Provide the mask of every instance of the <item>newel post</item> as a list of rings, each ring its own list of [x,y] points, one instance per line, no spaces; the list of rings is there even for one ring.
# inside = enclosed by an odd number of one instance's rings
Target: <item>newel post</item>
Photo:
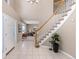
[[[38,48],[39,46],[38,38],[37,34],[37,30],[35,30],[35,47]]]

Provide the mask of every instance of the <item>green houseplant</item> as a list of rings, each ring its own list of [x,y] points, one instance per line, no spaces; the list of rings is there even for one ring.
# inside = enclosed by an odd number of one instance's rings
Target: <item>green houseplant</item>
[[[60,41],[59,38],[60,36],[56,33],[54,34],[53,34],[51,38],[53,39],[50,41],[48,41],[52,44],[53,50],[56,54],[57,53],[59,49],[59,45]],[[49,49],[52,50],[52,48]]]

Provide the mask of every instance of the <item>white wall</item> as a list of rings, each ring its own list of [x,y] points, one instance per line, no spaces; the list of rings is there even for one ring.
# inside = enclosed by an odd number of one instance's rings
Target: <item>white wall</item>
[[[61,43],[62,41],[61,45],[61,49],[66,52],[73,56],[74,57],[76,57],[76,11],[74,11],[74,13],[72,15],[67,21],[57,32],[61,37]]]

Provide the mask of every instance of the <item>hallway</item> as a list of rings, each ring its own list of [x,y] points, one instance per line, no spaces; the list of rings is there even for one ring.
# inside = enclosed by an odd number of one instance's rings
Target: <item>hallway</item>
[[[54,53],[53,51],[49,51],[49,49],[44,47],[36,48],[34,46],[34,40],[33,42],[34,38],[32,37],[26,37],[28,38],[23,41],[20,41],[16,46],[14,50],[9,53],[6,58],[7,59],[71,59],[69,58],[65,55],[63,55],[63,54],[59,52],[60,53]]]

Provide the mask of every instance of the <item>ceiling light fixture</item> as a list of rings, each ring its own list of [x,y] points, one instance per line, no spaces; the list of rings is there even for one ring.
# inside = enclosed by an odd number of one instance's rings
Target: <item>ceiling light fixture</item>
[[[32,4],[38,4],[39,2],[39,0],[28,0],[26,1]]]

